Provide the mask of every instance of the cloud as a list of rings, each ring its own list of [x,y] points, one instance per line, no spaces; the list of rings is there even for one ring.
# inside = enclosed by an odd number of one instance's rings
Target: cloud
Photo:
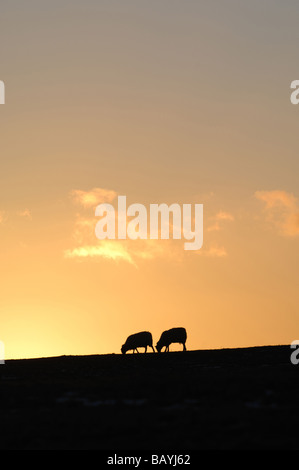
[[[9,220],[13,220],[14,221],[18,220],[18,216],[19,217],[27,218],[28,220],[32,220],[32,215],[30,210],[28,209],[24,209],[24,210],[13,212],[9,212],[2,210],[0,212],[0,224],[3,224]]]
[[[222,211],[221,211],[217,213],[215,217],[216,220],[223,220],[234,221],[234,216],[230,213]]]
[[[65,250],[65,258],[98,258],[100,257],[117,261],[118,260],[123,260],[128,262],[131,264],[135,264],[130,254],[123,244],[119,242],[114,240],[115,241],[104,241],[100,242],[96,245],[90,245],[78,247],[71,250]]]
[[[254,195],[258,200],[262,201],[265,205],[266,220],[282,235],[288,237],[295,237],[299,235],[299,207],[297,198],[291,193],[280,190],[274,190],[272,191],[256,191]]]
[[[199,254],[206,257],[221,258],[225,257],[228,255],[226,250],[224,247],[216,245],[212,245],[208,247],[208,248],[200,250],[198,253]]]
[[[165,241],[157,240],[103,240],[93,245],[85,245],[71,249],[66,250],[64,253],[65,258],[80,259],[98,259],[103,258],[115,261],[125,261],[136,267],[138,260],[147,260],[162,257],[162,258],[169,257],[172,259],[179,259],[181,255],[178,247],[176,247],[174,242],[170,240]]]
[[[74,228],[72,235],[73,239],[76,244],[93,244],[95,239],[95,228],[97,220],[95,220],[95,217],[89,217],[83,216],[79,213],[77,213]]]
[[[22,217],[26,218],[30,220],[32,220],[32,215],[30,210],[28,209],[24,209],[26,210],[20,211],[19,210],[18,215]]]
[[[255,191],[255,197],[261,201],[265,202],[267,210],[269,209],[277,207],[294,209],[297,205],[297,200],[293,194],[284,191],[278,190],[271,191]]]
[[[210,218],[213,222],[212,225],[208,226],[207,229],[208,232],[214,231],[218,231],[222,229],[223,227],[223,225],[221,225],[221,222],[226,221],[234,221],[235,219],[233,215],[231,213],[223,211],[219,211],[216,215]]]
[[[110,202],[116,198],[117,194],[115,191],[101,188],[94,188],[88,191],[80,190],[71,190],[70,195],[74,202],[84,207],[85,208],[89,208],[105,202]]]

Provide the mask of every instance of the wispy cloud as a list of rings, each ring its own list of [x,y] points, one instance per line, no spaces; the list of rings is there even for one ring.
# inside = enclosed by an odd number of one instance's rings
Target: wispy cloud
[[[66,258],[103,258],[115,260],[123,260],[128,262],[131,264],[135,264],[132,257],[124,245],[116,240],[111,242],[111,241],[106,240],[100,242],[96,245],[86,245],[72,249],[66,250],[65,255]]]
[[[271,191],[255,191],[255,197],[266,205],[264,209],[267,222],[277,229],[281,235],[289,237],[295,237],[299,235],[299,206],[297,198],[291,193],[281,190],[275,190]]]
[[[215,217],[216,220],[221,220],[234,221],[234,217],[231,213],[223,211],[221,211],[217,213]]]
[[[19,217],[25,218],[29,220],[32,220],[32,214],[30,210],[26,208],[27,209],[16,211],[12,211],[0,210],[0,224],[3,224],[9,221],[13,223],[17,223]]]
[[[235,220],[234,216],[231,213],[223,211],[219,211],[215,216],[210,217],[211,223],[212,224],[207,227],[207,232],[216,231],[220,231],[223,227],[222,221],[223,222],[229,221],[230,222]]]
[[[211,245],[206,248],[205,248],[198,252],[198,254],[207,257],[218,258],[222,258],[228,256],[228,254],[226,250],[223,246],[219,246],[215,244],[211,244]]]
[[[103,258],[115,261],[124,261],[138,268],[138,261],[145,260],[150,260],[160,258],[167,258],[179,260],[182,256],[181,251],[173,241],[169,240],[133,240],[103,240],[93,245],[84,245],[71,249],[66,250],[64,254],[65,258],[79,259],[94,259],[94,260]]]
[[[26,219],[32,220],[32,215],[30,210],[29,209],[25,209],[23,210],[18,212],[18,215],[21,217],[28,218]]]
[[[106,202],[110,202],[116,198],[117,194],[115,191],[102,188],[94,188],[88,191],[80,190],[73,190],[70,192],[70,196],[74,202],[86,208],[90,208],[102,203]]]
[[[277,208],[275,207],[284,208],[288,208],[292,210],[297,207],[297,200],[293,194],[285,191],[279,190],[274,190],[270,191],[255,191],[255,197],[260,200],[266,203],[266,209]]]

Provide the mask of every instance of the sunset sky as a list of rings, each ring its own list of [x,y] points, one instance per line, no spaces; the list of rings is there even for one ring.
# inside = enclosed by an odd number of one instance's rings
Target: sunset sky
[[[298,258],[299,252],[299,107],[290,103],[290,83],[298,78],[299,5],[297,0],[213,0],[62,0],[11,0],[0,5],[0,79],[5,82],[6,104],[0,106],[0,287],[0,339],[5,343],[5,358],[117,353],[128,335],[145,329],[152,332],[155,345],[163,330],[178,326],[187,328],[187,349],[214,349],[290,343],[299,338]],[[125,195],[129,203],[204,204],[204,244],[200,251],[184,251],[182,240],[110,240],[102,243],[95,236],[95,207],[102,202],[116,204],[118,195]]]

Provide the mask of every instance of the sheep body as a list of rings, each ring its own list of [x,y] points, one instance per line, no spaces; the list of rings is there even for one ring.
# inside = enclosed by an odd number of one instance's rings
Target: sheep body
[[[139,352],[137,348],[140,347],[144,347],[145,349],[145,354],[147,350],[147,346],[150,346],[153,350],[153,352],[155,352],[153,346],[152,334],[150,332],[144,331],[129,336],[126,341],[121,348],[121,351],[124,355],[128,350],[133,350],[133,354],[135,351]]]
[[[165,345],[165,351],[163,352],[169,352],[169,345],[173,343],[179,343],[183,344],[183,350],[186,351],[186,347],[185,342],[186,344],[187,334],[185,328],[179,327],[177,328],[173,328],[169,330],[164,331],[161,336],[158,342],[157,343],[156,348],[159,353]]]

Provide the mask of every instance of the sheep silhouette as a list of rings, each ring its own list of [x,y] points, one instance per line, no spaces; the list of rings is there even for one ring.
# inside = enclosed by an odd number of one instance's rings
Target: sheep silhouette
[[[144,331],[129,336],[126,341],[121,347],[121,351],[123,354],[132,349],[134,354],[136,349],[137,353],[139,353],[139,352],[137,348],[140,347],[144,347],[145,349],[144,353],[148,352],[147,351],[147,346],[150,346],[153,350],[154,353],[155,351],[153,345],[152,335],[150,332]]]
[[[161,352],[162,348],[165,347],[164,353],[165,352],[169,352],[169,345],[173,343],[178,343],[183,344],[183,351],[186,351],[186,346],[187,334],[185,328],[180,327],[178,328],[173,328],[169,330],[164,331],[161,336],[156,346],[158,353]]]

